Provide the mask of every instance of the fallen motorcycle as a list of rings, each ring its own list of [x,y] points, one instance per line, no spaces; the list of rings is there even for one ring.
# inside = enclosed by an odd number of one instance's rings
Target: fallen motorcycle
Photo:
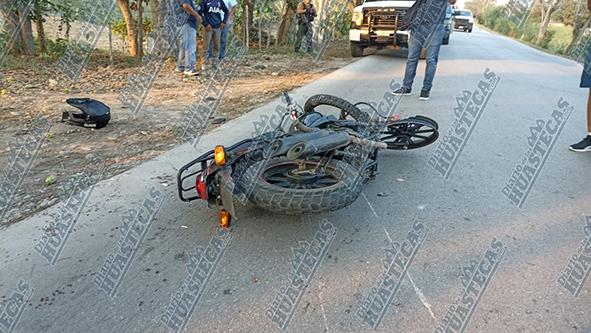
[[[276,129],[252,138],[246,139],[228,147],[218,146],[185,165],[179,170],[177,178],[178,193],[182,201],[205,200],[211,206],[221,207],[219,217],[221,227],[228,228],[235,213],[234,201],[238,199],[243,202],[249,201],[262,209],[290,214],[316,213],[340,209],[353,203],[361,192],[363,184],[376,176],[378,151],[382,149],[403,150],[420,148],[435,142],[438,137],[438,124],[433,120],[421,115],[403,119],[381,115],[371,104],[363,102],[353,104],[341,98],[329,95],[316,95],[309,98],[303,108],[292,101],[288,94],[284,92],[287,110]],[[329,106],[340,110],[340,116],[324,115],[315,110],[320,106]],[[287,115],[293,121],[287,130],[282,129]],[[361,108],[369,108],[367,112]]]

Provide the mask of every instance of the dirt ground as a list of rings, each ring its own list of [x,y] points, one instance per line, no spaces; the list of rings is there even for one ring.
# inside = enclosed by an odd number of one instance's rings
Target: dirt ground
[[[171,60],[165,65],[151,90],[144,106],[138,117],[134,118],[130,111],[122,107],[116,96],[135,68],[128,65],[109,66],[104,53],[96,52],[77,83],[71,83],[61,76],[55,61],[39,59],[8,59],[0,74],[0,169],[2,173],[1,183],[8,165],[9,142],[14,142],[16,137],[26,135],[37,115],[47,116],[52,122],[51,129],[16,197],[6,217],[10,224],[57,203],[63,196],[61,189],[68,178],[88,168],[90,155],[95,154],[103,160],[107,167],[104,177],[110,177],[121,173],[178,145],[173,130],[180,122],[188,106],[196,101],[203,85],[197,78],[189,78],[174,72],[174,64]],[[285,89],[292,89],[309,83],[353,61],[348,54],[348,45],[347,41],[333,43],[323,60],[317,63],[307,56],[299,56],[278,47],[264,52],[251,50],[238,67],[237,74],[230,82],[215,116],[230,120],[274,99]],[[112,118],[108,126],[97,130],[77,127],[60,122],[62,110],[75,110],[64,102],[69,97],[90,97],[101,101],[111,107]],[[57,180],[51,185],[46,185],[46,179],[52,175]]]

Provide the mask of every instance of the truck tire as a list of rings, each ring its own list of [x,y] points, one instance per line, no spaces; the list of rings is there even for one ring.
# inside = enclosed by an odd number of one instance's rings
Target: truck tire
[[[364,48],[360,45],[356,43],[351,42],[351,53],[352,57],[363,57],[364,55]]]
[[[248,199],[257,206],[269,211],[278,212],[291,215],[313,213],[318,213],[337,210],[346,207],[355,201],[361,193],[363,182],[362,177],[354,167],[344,162],[337,160],[331,160],[328,164],[329,168],[339,174],[337,183],[326,187],[313,189],[307,188],[284,187],[268,182],[264,177],[266,171],[275,167],[295,162],[283,157],[278,157],[267,161],[263,160],[255,163],[249,167],[239,181],[242,188],[252,188],[248,194]]]
[[[448,45],[449,43],[450,36],[449,35],[445,37],[444,36],[442,43],[444,45]]]
[[[341,98],[335,96],[324,94],[319,94],[310,97],[306,102],[304,106],[304,112],[306,113],[313,112],[315,108],[321,105],[326,105],[334,107],[339,109],[352,117],[356,120],[360,122],[369,122],[369,116],[368,114],[349,102]]]
[[[469,34],[470,33],[472,32],[472,28],[471,26],[468,30]]]

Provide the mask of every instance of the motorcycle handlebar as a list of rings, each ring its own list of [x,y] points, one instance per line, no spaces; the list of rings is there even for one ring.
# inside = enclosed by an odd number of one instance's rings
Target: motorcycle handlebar
[[[287,91],[283,91],[283,94],[286,100],[288,105],[291,105],[292,103],[291,97],[289,95]]]

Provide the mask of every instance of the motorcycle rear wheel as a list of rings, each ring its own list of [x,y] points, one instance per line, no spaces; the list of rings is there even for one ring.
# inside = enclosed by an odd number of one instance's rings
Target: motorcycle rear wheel
[[[325,105],[330,106],[337,108],[341,110],[341,115],[349,115],[359,122],[369,122],[369,116],[368,114],[349,102],[339,97],[334,96],[325,94],[319,94],[310,97],[306,102],[304,106],[304,113],[314,112],[315,108],[321,105]]]
[[[295,162],[284,157],[280,157],[265,161],[259,161],[250,166],[240,180],[242,189],[246,189],[246,196],[253,204],[268,211],[279,212],[292,215],[298,214],[317,213],[337,210],[346,207],[355,201],[361,192],[364,180],[362,174],[349,164],[338,160],[331,160],[324,170],[316,170],[316,173],[310,171],[316,169],[318,161],[314,160],[304,161],[305,171],[300,170]]]

